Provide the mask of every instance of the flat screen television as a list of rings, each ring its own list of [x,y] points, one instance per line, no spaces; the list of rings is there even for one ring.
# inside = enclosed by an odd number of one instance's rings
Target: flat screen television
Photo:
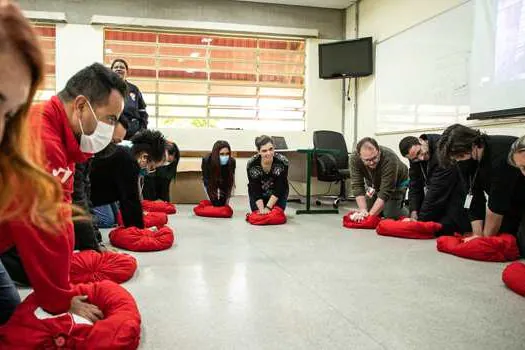
[[[360,39],[336,42],[324,44],[319,44],[319,77],[322,79],[333,79],[349,77],[361,77],[368,76],[373,74],[373,47],[372,36]]]

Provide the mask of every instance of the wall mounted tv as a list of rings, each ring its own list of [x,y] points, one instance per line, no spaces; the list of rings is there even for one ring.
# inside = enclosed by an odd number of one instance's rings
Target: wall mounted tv
[[[322,79],[332,79],[368,76],[373,74],[373,45],[372,36],[360,39],[336,42],[324,44],[319,44],[319,77]]]

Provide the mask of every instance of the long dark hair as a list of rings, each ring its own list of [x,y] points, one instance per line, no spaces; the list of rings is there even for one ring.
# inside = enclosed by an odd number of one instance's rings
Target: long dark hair
[[[441,165],[447,167],[452,165],[451,157],[460,156],[472,152],[472,146],[482,147],[485,145],[487,136],[479,131],[460,124],[454,124],[446,129],[439,140],[438,145],[439,158]]]
[[[226,196],[229,197],[232,191],[234,184],[234,178],[235,164],[233,158],[231,154],[231,149],[230,144],[226,141],[220,140],[215,142],[213,146],[212,151],[210,157],[210,169],[209,188],[211,193],[216,193],[220,186],[221,187],[226,190]],[[222,148],[227,148],[230,152],[230,158],[228,164],[226,165],[227,169],[226,178],[221,178],[221,167],[219,153]]]

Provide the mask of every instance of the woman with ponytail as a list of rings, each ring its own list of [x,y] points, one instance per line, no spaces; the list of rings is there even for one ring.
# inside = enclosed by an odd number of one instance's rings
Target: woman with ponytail
[[[234,184],[236,161],[231,155],[231,148],[228,142],[220,140],[220,141],[215,142],[211,154],[203,158],[202,163],[203,182],[207,193],[210,200],[214,206],[223,206],[227,204],[231,196],[233,190]]]

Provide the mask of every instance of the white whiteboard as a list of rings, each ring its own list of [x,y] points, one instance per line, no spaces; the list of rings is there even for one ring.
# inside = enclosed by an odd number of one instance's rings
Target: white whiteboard
[[[376,49],[376,108],[377,132],[386,132],[441,127],[457,122],[464,122],[469,113],[469,64],[473,34],[473,20],[474,16],[473,1],[472,0],[377,44]]]

